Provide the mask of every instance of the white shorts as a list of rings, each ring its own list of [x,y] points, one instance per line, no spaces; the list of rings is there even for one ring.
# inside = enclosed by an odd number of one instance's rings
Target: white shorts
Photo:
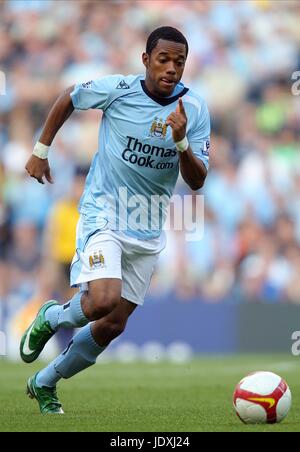
[[[166,244],[166,240],[164,231],[159,238],[148,240],[142,240],[131,237],[119,231],[112,231],[108,229],[97,229],[96,223],[81,216],[77,226],[76,252],[71,265],[71,287],[79,287],[83,290],[87,290],[87,283],[91,281],[106,278],[117,278],[122,280],[122,297],[138,305],[142,305],[147,291],[149,287],[155,266],[157,262],[159,254],[164,248]]]

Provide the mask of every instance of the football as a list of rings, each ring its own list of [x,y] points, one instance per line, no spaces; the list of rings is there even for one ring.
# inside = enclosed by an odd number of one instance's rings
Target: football
[[[269,423],[269,424],[281,422],[286,416],[290,410],[292,398],[290,390],[285,380],[279,376],[271,372],[261,371],[249,374],[239,382],[235,388],[233,396],[233,404],[237,415],[245,424],[260,424]]]

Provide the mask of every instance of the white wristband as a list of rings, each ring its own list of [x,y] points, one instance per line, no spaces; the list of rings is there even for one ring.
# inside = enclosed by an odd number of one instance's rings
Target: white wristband
[[[188,148],[189,147],[189,143],[186,136],[180,141],[175,143],[175,144],[177,151],[181,152],[185,152]]]
[[[41,159],[47,159],[50,147],[51,146],[47,146],[39,142],[37,142],[34,147],[33,151],[33,155],[34,155]]]

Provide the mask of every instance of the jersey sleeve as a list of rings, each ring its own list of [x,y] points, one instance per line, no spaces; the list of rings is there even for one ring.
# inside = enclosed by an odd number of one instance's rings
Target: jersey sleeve
[[[208,109],[206,102],[203,101],[196,125],[191,129],[187,135],[188,140],[191,148],[195,156],[201,160],[205,165],[206,169],[210,168],[209,167],[209,162],[210,140],[210,117]]]
[[[121,75],[113,75],[111,76],[107,76],[100,79],[94,80],[79,84],[75,85],[74,89],[71,93],[72,102],[75,109],[81,110],[94,109],[98,109],[105,110],[109,104],[112,96],[112,92],[117,86],[122,77]]]

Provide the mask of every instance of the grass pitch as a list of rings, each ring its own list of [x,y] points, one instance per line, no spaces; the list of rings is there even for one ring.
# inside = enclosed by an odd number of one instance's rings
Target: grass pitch
[[[236,431],[300,431],[300,358],[289,356],[242,355],[244,356],[200,358],[183,365],[167,363],[148,364],[140,362],[133,364],[105,363],[99,364],[70,380],[59,382],[58,394],[66,414],[62,416],[40,416],[36,401],[31,401],[25,394],[26,379],[44,365],[40,363],[32,365],[16,364],[0,361],[0,431],[57,431],[158,432]],[[248,373],[256,370],[269,370],[277,373],[287,380],[292,393],[293,405],[288,417],[279,425],[247,426],[241,423],[232,409],[232,395],[234,387],[239,380]]]

